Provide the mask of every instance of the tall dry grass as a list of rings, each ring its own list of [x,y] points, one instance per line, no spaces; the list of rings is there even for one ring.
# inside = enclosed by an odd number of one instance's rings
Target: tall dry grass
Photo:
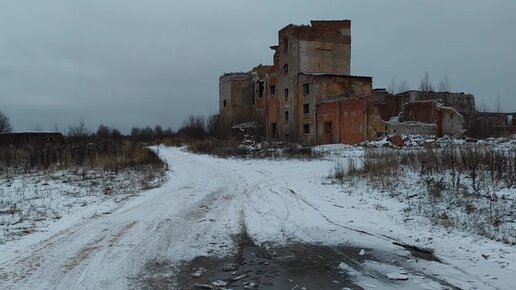
[[[426,216],[434,223],[449,228],[458,228],[510,244],[516,244],[516,228],[513,223],[516,216],[514,209],[516,205],[516,197],[513,190],[516,185],[516,148],[508,149],[500,149],[489,147],[456,146],[439,149],[398,150],[392,149],[367,149],[362,158],[347,163],[337,162],[330,175],[331,180],[341,183],[349,183],[352,187],[363,181],[373,188],[397,197],[408,204],[406,212]]]
[[[141,167],[148,166],[163,167],[163,161],[158,157],[156,153],[141,144],[127,140],[123,141],[111,141],[85,142],[75,142],[60,144],[29,145],[18,147],[0,147],[0,170],[4,170],[24,172],[54,168],[59,169],[83,166],[113,171],[129,167]]]

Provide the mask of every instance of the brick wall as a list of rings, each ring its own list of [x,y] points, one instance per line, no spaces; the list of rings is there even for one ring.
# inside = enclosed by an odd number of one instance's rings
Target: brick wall
[[[368,140],[368,117],[369,99],[365,98],[360,98],[330,102],[326,102],[319,105],[317,109],[317,143],[322,144],[335,143],[354,144]],[[329,122],[331,125],[331,131],[327,130]]]

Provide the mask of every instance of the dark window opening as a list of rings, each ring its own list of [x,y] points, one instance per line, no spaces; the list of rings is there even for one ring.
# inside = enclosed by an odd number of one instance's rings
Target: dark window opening
[[[288,101],[288,89],[285,89],[284,92],[284,97],[285,101]]]
[[[289,45],[289,43],[288,38],[284,38],[283,41],[284,49],[284,53],[288,53]]]
[[[271,86],[270,87],[270,94],[273,95],[275,94],[275,86],[273,85]]]
[[[303,124],[303,133],[306,135],[310,134],[309,133],[309,124]]]
[[[286,111],[285,110],[284,115],[285,122],[288,122],[289,120],[289,113],[290,112]]]
[[[259,98],[263,97],[264,89],[264,83],[263,81],[259,81],[259,86],[258,90],[259,88],[259,92],[258,96]]]
[[[304,95],[309,95],[309,85],[310,84],[306,83],[304,84],[303,85],[303,91]]]
[[[283,74],[286,75],[288,74],[288,64],[285,64],[283,67]]]
[[[223,106],[226,107],[227,103],[225,99],[223,102]]]
[[[309,114],[309,104],[303,104],[303,113],[305,114]]]
[[[325,122],[324,125],[324,133],[327,134],[331,134],[332,132],[332,122]]]

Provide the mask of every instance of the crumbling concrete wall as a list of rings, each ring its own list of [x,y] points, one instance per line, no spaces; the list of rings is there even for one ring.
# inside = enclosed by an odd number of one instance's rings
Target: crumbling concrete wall
[[[412,102],[437,100],[444,104],[445,106],[454,108],[457,112],[462,113],[471,113],[476,111],[475,106],[475,99],[473,95],[469,94],[461,93],[444,92],[422,91],[418,91],[413,90],[405,92],[396,95],[401,97],[403,103]]]
[[[251,71],[253,90],[253,95],[254,109],[257,115],[260,119],[265,120],[266,118],[266,106],[267,98],[270,89],[267,83],[267,78],[272,66],[268,66],[259,64],[260,65],[252,69]]]
[[[402,111],[403,107],[403,98],[402,96],[390,94],[386,89],[373,89],[373,103],[376,107],[378,109],[378,113],[382,119],[387,121],[394,117],[398,116],[401,111]]]
[[[300,71],[307,73],[329,73],[350,75],[351,51],[351,21],[347,20],[341,21],[311,21],[311,26],[294,26],[294,30],[293,37],[298,39],[300,62]]]
[[[465,120],[466,134],[471,137],[476,138],[499,137],[509,137],[516,134],[516,113],[503,113],[481,112],[476,112],[468,114],[464,114]]]
[[[400,122],[411,121],[421,122],[428,123],[433,123],[437,120],[436,111],[436,101],[415,101],[417,102],[404,103],[402,114],[400,116]]]
[[[438,132],[437,132],[439,136],[460,134],[464,132],[464,120],[463,116],[454,109],[450,107],[438,106],[438,116],[437,120]]]
[[[437,135],[437,125],[432,123],[426,123],[410,121],[404,122],[395,122],[385,121],[385,130],[386,134],[391,135],[424,135],[433,136]]]
[[[223,75],[219,79],[219,112],[221,117],[233,123],[244,121],[250,115],[255,113],[253,108],[254,104],[253,99],[253,83],[251,73],[228,73]]]

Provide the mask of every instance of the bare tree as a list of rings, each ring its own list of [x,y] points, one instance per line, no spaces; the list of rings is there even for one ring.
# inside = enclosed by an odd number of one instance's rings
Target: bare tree
[[[75,138],[79,139],[87,137],[91,135],[90,131],[88,130],[86,126],[83,118],[81,118],[78,125],[74,126],[70,126],[68,129],[67,135],[73,138]]]
[[[393,94],[397,94],[398,92],[397,84],[395,80],[393,79],[392,79],[387,90],[388,90],[389,93]]]
[[[205,138],[207,130],[206,127],[206,122],[205,117],[201,115],[197,116],[191,115],[184,121],[181,127],[177,133],[179,136],[187,138],[193,140],[200,140]]]
[[[11,132],[12,130],[12,126],[10,121],[8,117],[0,111],[0,133],[3,132]]]
[[[433,91],[433,87],[432,82],[429,75],[428,71],[425,71],[425,74],[423,78],[420,82],[418,90],[425,92],[431,92]]]
[[[392,94],[396,94],[405,92],[409,90],[410,90],[410,88],[407,80],[402,80],[398,82],[396,82],[393,78],[388,88],[388,92]]]
[[[488,112],[489,110],[489,108],[485,100],[483,100],[479,103],[477,103],[476,108],[477,111],[480,112]]]
[[[407,80],[401,80],[398,84],[398,93],[402,93],[410,90],[410,88],[409,84]]]
[[[447,74],[445,74],[445,75],[441,80],[439,84],[439,91],[442,92],[450,92],[452,89],[451,84],[450,82]]]
[[[107,139],[108,138],[111,136],[112,131],[109,127],[102,124],[100,124],[96,132],[96,136],[99,138]]]
[[[496,109],[496,112],[499,113],[503,112],[502,111],[500,99],[500,97],[499,88],[497,91]]]

